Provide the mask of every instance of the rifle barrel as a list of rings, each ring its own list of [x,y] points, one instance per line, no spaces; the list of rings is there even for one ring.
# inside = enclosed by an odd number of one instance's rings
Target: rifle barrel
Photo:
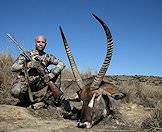
[[[24,50],[19,44],[14,37],[13,37],[8,33],[6,34],[7,36],[11,41],[12,42],[16,45],[16,46],[23,54],[28,60],[32,60],[31,59],[28,55],[27,56]]]

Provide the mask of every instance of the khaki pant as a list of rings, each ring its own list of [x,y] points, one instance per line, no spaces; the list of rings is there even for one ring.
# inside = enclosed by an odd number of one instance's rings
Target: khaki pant
[[[22,76],[20,77],[19,77],[15,80],[13,84],[13,88],[11,90],[11,95],[14,97],[19,99],[26,98],[27,95],[28,97],[28,84],[27,82],[23,76]],[[37,78],[32,81],[30,81],[29,85],[31,89],[32,92],[36,92],[42,89],[46,86],[48,85],[44,82],[44,80],[39,77]]]
[[[47,86],[48,86],[48,90],[50,90],[54,97],[59,98],[62,94],[63,96],[63,92],[53,83],[57,80],[58,76],[57,76],[52,79],[53,80],[47,83],[45,83],[43,79],[39,77],[34,78],[32,81],[30,81],[29,85],[31,89],[32,92],[36,92],[42,89]],[[22,77],[18,77],[16,80],[15,82],[14,80],[13,88],[11,90],[11,94],[12,96],[21,100],[22,100],[26,99],[25,100],[29,97],[28,92],[28,84],[24,77],[25,76],[20,76]]]

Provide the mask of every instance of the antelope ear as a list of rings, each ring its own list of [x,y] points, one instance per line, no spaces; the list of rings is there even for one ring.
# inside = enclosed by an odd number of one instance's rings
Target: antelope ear
[[[94,106],[95,96],[96,98],[96,93],[94,93],[88,105],[88,107],[92,108]]]

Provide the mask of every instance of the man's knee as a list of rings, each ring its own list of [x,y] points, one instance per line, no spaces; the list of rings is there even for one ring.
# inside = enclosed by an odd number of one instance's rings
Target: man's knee
[[[16,83],[11,90],[11,95],[16,98],[20,98],[21,95],[26,93],[27,92],[27,88],[24,84],[23,86],[20,82],[18,83]]]
[[[20,87],[20,83],[16,83],[18,84],[15,84],[11,90],[11,95],[16,98],[18,98],[20,94],[21,90]]]

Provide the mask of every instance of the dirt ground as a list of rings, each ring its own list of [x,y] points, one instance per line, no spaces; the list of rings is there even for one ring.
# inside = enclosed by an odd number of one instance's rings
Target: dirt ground
[[[63,119],[60,114],[59,108],[53,107],[49,109],[44,109],[34,110],[30,108],[26,108],[15,106],[17,100],[11,97],[10,92],[11,86],[9,83],[7,86],[1,83],[0,92],[0,131],[4,131],[29,132],[27,131],[37,132],[37,131],[41,132],[47,131],[45,132],[60,131],[99,131],[162,131],[162,77],[142,76],[109,76],[104,78],[104,81],[112,83],[117,86],[120,91],[126,93],[126,98],[118,102],[118,104],[114,104],[114,109],[113,107],[114,114],[107,117],[94,126],[90,130],[78,128],[76,126],[78,121],[67,120]],[[76,83],[71,80],[64,80],[61,85],[66,97],[67,96],[72,95],[78,89]],[[87,78],[86,81],[90,81]]]

